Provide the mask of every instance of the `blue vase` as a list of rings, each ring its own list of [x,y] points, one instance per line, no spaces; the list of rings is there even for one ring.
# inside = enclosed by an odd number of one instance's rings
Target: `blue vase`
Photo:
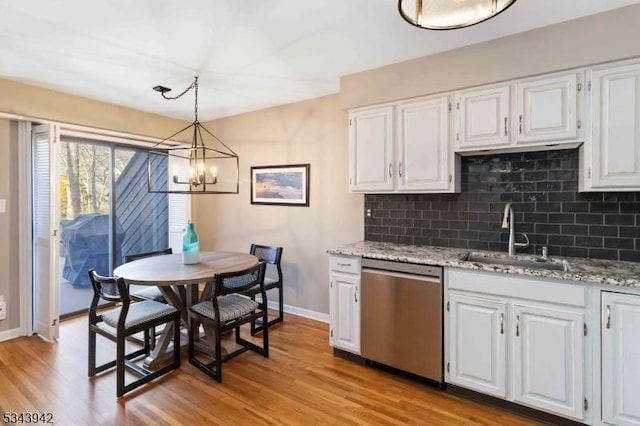
[[[189,222],[185,231],[183,235],[183,241],[182,256],[183,264],[197,264],[199,260],[199,239],[194,227],[193,223]]]

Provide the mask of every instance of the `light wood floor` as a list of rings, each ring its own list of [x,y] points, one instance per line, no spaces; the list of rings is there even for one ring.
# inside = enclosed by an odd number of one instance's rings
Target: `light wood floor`
[[[223,365],[223,383],[219,384],[189,364],[185,352],[180,369],[119,399],[115,398],[115,374],[109,372],[91,379],[87,378],[87,318],[72,319],[62,322],[59,343],[47,343],[36,337],[22,338],[0,343],[0,407],[3,412],[53,412],[55,424],[64,425],[168,424],[175,425],[219,424],[224,425],[270,424],[308,425],[321,424],[374,424],[379,425],[402,424],[427,425],[532,425],[537,423],[505,412],[456,397],[423,383],[334,357],[328,342],[328,325],[288,314],[284,323],[271,328],[270,358],[266,359],[249,351]],[[108,342],[100,351],[113,352]]]

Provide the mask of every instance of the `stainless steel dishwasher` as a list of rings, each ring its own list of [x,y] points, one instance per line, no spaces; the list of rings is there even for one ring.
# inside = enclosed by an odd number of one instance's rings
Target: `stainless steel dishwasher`
[[[362,258],[361,294],[361,354],[363,358],[423,377],[443,384],[443,300],[442,267],[379,260]]]

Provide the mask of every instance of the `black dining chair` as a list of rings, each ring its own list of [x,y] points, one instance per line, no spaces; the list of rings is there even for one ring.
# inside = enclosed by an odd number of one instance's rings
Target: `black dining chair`
[[[131,304],[127,285],[122,278],[100,276],[91,268],[89,274],[94,293],[89,312],[88,376],[90,377],[116,366],[116,395],[119,397],[132,390],[179,367],[180,363],[180,315],[178,310],[170,305],[148,300]],[[173,343],[173,361],[167,365],[154,371],[150,371],[140,364],[138,358],[151,353],[151,338],[156,339],[153,332],[156,326],[172,324],[174,328]],[[116,359],[96,366],[96,346],[98,334],[116,343]],[[142,348],[127,353],[126,343],[127,337],[143,332]],[[120,306],[105,312],[98,313],[98,304],[101,299],[106,301],[120,304]],[[125,372],[127,368],[133,371],[139,378],[125,384]]]
[[[137,286],[133,285],[130,294],[131,299],[138,301],[149,300],[165,303],[167,303],[166,299],[157,286]],[[167,248],[161,250],[131,254],[124,256],[125,263],[144,258],[161,255],[172,254],[172,248]]]
[[[268,327],[263,330],[262,337],[262,346],[247,340],[241,336],[241,326],[259,319],[267,322],[267,302],[264,283],[265,263],[261,263],[241,271],[216,274],[212,297],[190,307],[189,362],[217,381],[222,383],[222,363],[227,361],[244,352],[250,350],[254,351],[268,358],[269,352]],[[222,352],[222,334],[230,330],[235,330],[235,343],[240,346],[234,350],[227,352]],[[208,332],[207,337],[210,341],[206,353],[200,350],[196,353],[196,342],[199,338],[200,323]],[[247,291],[257,286],[262,296],[262,302],[257,302],[246,295]]]
[[[283,321],[284,317],[283,302],[283,276],[281,266],[281,262],[283,250],[282,247],[252,244],[250,248],[250,254],[254,255],[262,262],[267,263],[267,272],[270,264],[274,272],[275,277],[269,277],[265,276],[264,282],[265,286],[265,292],[273,289],[278,291],[278,315],[273,319],[265,322],[270,326]],[[251,334],[254,335],[259,332],[264,328],[264,324],[260,321],[256,321],[251,323]],[[260,294],[260,289],[256,287],[248,291],[248,293],[252,300],[255,300],[256,295]]]

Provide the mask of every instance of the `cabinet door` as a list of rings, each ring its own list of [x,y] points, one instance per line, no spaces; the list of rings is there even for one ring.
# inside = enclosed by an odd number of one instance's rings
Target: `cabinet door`
[[[587,166],[588,185],[592,188],[619,188],[640,189],[640,64],[636,64],[592,71],[589,76],[591,83],[591,141],[586,140],[585,149],[591,149],[590,162]]]
[[[397,134],[396,143],[397,174],[397,189],[404,191],[448,190],[450,186],[450,160],[448,121],[448,97],[443,97],[397,105]]]
[[[460,149],[491,147],[509,145],[509,86],[503,86],[483,90],[464,92],[457,95],[456,107],[458,111],[458,130],[456,138],[458,139]]]
[[[583,336],[584,316],[580,313],[514,304],[512,329],[514,334],[514,400],[528,405],[577,419],[583,419],[583,402],[584,398],[583,385],[584,372],[583,367]]]
[[[331,273],[330,304],[330,341],[332,346],[354,353],[360,354],[360,305],[359,301],[360,297],[359,291],[360,285],[360,280],[356,277],[351,277],[343,274]]]
[[[449,382],[502,398],[506,397],[506,341],[505,337],[506,325],[506,303],[498,300],[491,300],[450,293],[450,300],[449,367]]]
[[[603,421],[610,424],[619,425],[640,425],[640,406],[638,396],[640,392],[640,296],[606,292],[602,292],[602,377]]]
[[[389,191],[393,189],[393,176],[394,172],[393,157],[393,106],[384,107],[351,112],[349,118],[350,171],[349,186],[351,191],[362,192],[372,192]]]
[[[577,101],[577,74],[573,73],[565,76],[526,82],[517,85],[518,130],[517,143],[522,143],[552,140],[577,139],[577,121],[576,117]]]

